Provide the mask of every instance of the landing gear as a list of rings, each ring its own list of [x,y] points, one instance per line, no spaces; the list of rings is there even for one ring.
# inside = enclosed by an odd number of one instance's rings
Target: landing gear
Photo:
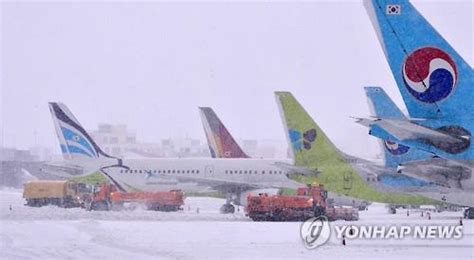
[[[391,205],[390,204],[388,211],[389,214],[396,214],[397,212],[396,207]]]
[[[223,214],[232,214],[235,212],[235,208],[233,204],[232,206],[232,202],[233,200],[234,194],[230,193],[227,193],[226,196],[226,202],[222,207],[221,205],[220,212]]]
[[[464,218],[469,219],[474,219],[474,207],[469,207],[471,208],[467,208],[464,212]]]
[[[235,207],[231,203],[227,203],[225,204],[220,208],[220,212],[223,214],[233,214],[235,211]]]

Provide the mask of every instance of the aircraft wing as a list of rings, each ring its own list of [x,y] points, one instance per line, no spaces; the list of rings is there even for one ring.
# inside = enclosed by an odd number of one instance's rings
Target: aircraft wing
[[[407,162],[398,166],[397,171],[398,173],[412,177],[421,180],[428,181],[447,187],[462,188],[464,182],[472,177],[471,168],[456,161],[437,157],[427,160]]]

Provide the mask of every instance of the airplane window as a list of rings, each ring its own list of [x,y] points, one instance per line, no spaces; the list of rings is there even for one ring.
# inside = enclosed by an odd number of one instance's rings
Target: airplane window
[[[244,171],[244,174],[247,174],[247,171]]]
[[[199,170],[197,170],[196,173],[199,173]]]
[[[191,173],[194,173],[194,170],[192,170]]]
[[[170,170],[167,171],[169,175],[171,172]]]
[[[188,170],[185,172],[189,174],[191,172]]]
[[[272,171],[269,171],[269,174],[272,174]]]
[[[259,172],[255,170],[254,173],[257,174]]]
[[[178,175],[180,172],[180,170],[177,170]]]
[[[175,172],[175,170],[172,170],[173,175]]]
[[[262,171],[262,174],[265,174],[265,171]]]

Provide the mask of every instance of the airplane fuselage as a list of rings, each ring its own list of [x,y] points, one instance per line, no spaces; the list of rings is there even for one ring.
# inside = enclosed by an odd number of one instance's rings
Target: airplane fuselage
[[[122,184],[125,190],[133,190],[154,191],[179,189],[191,192],[216,191],[215,190],[238,193],[244,190],[254,188],[295,188],[298,186],[296,182],[291,181],[288,177],[289,172],[276,165],[281,161],[258,159],[227,159],[205,158],[159,158],[155,159],[124,159],[122,162],[123,167],[112,167],[103,169],[103,172],[110,178]]]

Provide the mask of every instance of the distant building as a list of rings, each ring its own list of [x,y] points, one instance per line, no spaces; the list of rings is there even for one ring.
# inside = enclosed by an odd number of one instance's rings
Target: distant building
[[[121,156],[127,152],[136,148],[136,137],[135,133],[128,132],[126,125],[115,125],[102,123],[98,125],[98,130],[91,131],[91,135],[94,141],[107,153],[113,156]]]
[[[12,148],[10,148],[0,147],[0,161],[35,161],[38,159],[28,150],[23,150]]]
[[[46,147],[43,147],[37,146],[29,149],[30,153],[34,156],[36,160],[41,161],[51,161],[53,158],[53,153],[51,149]]]
[[[203,143],[198,139],[189,138],[177,139],[173,139],[170,138],[161,140],[161,146],[163,153],[165,157],[210,157],[209,149],[207,143]]]
[[[207,144],[203,145],[200,140],[191,138],[175,139],[170,138],[161,140],[161,143],[143,142],[138,141],[135,133],[129,131],[126,125],[115,125],[102,123],[98,125],[98,130],[91,131],[91,135],[94,140],[101,148],[105,152],[113,156],[130,158],[133,157],[196,157],[209,156]]]

